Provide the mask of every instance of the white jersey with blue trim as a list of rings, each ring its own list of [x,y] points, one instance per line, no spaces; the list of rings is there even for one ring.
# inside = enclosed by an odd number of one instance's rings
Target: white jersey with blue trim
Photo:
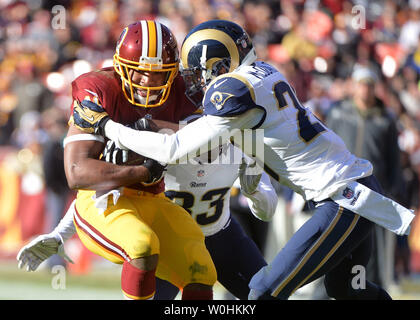
[[[348,181],[370,175],[373,167],[369,161],[358,158],[349,152],[341,138],[327,128],[314,116],[310,110],[301,105],[297,98],[294,90],[282,74],[273,67],[263,62],[257,62],[250,66],[243,66],[230,73],[222,75],[212,81],[203,100],[204,114],[220,117],[235,117],[255,108],[262,110],[261,120],[254,128],[263,129],[265,149],[264,156],[265,170],[275,179],[288,186],[308,200],[312,199],[321,200],[329,196]]]
[[[168,165],[165,177],[165,195],[186,209],[192,216],[201,228],[205,236],[213,235],[224,228],[230,219],[230,195],[232,186],[238,177],[238,171],[241,159],[243,155],[241,151],[230,144],[223,146],[221,152],[214,161],[208,161],[207,154],[204,154],[187,164],[173,165]]]
[[[228,140],[232,136],[247,129],[263,129],[262,151],[255,154],[258,160],[263,161],[264,169],[272,178],[289,187],[301,195],[307,200],[321,201],[331,196],[346,183],[371,174],[373,169],[369,161],[358,158],[349,152],[341,138],[322,124],[310,111],[300,104],[293,89],[282,74],[273,67],[263,62],[257,62],[249,66],[242,66],[232,72],[218,76],[209,84],[203,100],[204,116],[171,135],[144,131],[136,131],[108,120],[105,130],[108,138],[118,142],[118,144],[145,156],[162,162],[175,164],[186,160],[199,149],[202,153],[219,143],[220,138]],[[249,151],[244,150],[250,156],[254,156]]]

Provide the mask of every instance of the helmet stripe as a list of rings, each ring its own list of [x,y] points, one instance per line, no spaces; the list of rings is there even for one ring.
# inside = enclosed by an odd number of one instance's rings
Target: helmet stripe
[[[227,34],[219,30],[213,29],[203,29],[197,31],[189,36],[185,41],[182,46],[181,52],[182,56],[181,55],[182,63],[184,68],[189,68],[188,63],[188,55],[192,47],[200,43],[203,39],[210,40],[214,40],[218,41],[224,45],[232,58],[232,62],[239,62],[239,53],[236,45],[232,38]],[[238,67],[238,63],[232,63],[230,67],[230,71],[231,71]]]
[[[148,33],[147,22],[144,20],[141,21],[142,31],[142,56],[148,56],[148,48],[149,38]]]
[[[147,21],[148,28],[149,34],[149,44],[148,57],[156,57],[156,36],[157,38],[156,31],[156,26],[154,21]]]
[[[156,24],[157,40],[157,57],[162,57],[162,25],[158,22],[154,23]]]

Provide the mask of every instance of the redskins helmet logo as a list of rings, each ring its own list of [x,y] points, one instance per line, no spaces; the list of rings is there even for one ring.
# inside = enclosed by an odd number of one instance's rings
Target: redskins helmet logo
[[[116,49],[116,53],[119,54],[120,52],[120,48],[124,40],[127,33],[128,27],[126,27],[121,33],[117,42]]]

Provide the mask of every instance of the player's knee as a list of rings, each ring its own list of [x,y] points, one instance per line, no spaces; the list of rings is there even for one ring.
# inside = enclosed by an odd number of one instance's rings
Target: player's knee
[[[154,232],[150,230],[149,232],[144,232],[136,234],[131,241],[127,249],[127,252],[131,259],[137,259],[145,257],[153,256],[154,255],[158,255],[160,251],[159,239]]]
[[[155,254],[153,255],[147,256],[139,258],[133,259],[129,262],[131,265],[139,269],[144,270],[153,270],[157,268],[158,263],[159,255]]]

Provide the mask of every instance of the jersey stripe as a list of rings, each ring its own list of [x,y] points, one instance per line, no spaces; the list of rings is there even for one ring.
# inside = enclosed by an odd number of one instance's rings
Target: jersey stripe
[[[359,219],[360,215],[355,215],[353,219],[351,224],[346,231],[339,240],[328,253],[319,264],[305,279],[301,281],[297,287],[292,291],[292,294],[310,278],[316,272],[322,267],[325,263],[334,253],[337,249],[347,238],[350,233],[354,228],[355,225]]]
[[[290,291],[290,295],[292,294],[315,274],[335,252],[346,239],[354,228],[359,219],[360,215],[355,215],[350,223],[342,214],[343,210],[343,207],[339,206],[337,214],[328,227],[317,241],[312,246],[293,270],[277,287],[272,293],[271,295],[275,297],[281,295],[283,290]],[[322,260],[317,263],[319,252],[329,250],[325,254],[321,254]],[[340,238],[335,238],[340,235]]]
[[[339,206],[339,211],[336,216],[332,221],[329,226],[320,238],[316,241],[312,247],[304,256],[300,262],[294,269],[289,276],[284,279],[272,293],[271,295],[275,297],[279,294],[282,289],[292,280],[305,264],[317,249],[324,241],[330,233],[332,231],[339,220],[340,219],[343,208]]]

